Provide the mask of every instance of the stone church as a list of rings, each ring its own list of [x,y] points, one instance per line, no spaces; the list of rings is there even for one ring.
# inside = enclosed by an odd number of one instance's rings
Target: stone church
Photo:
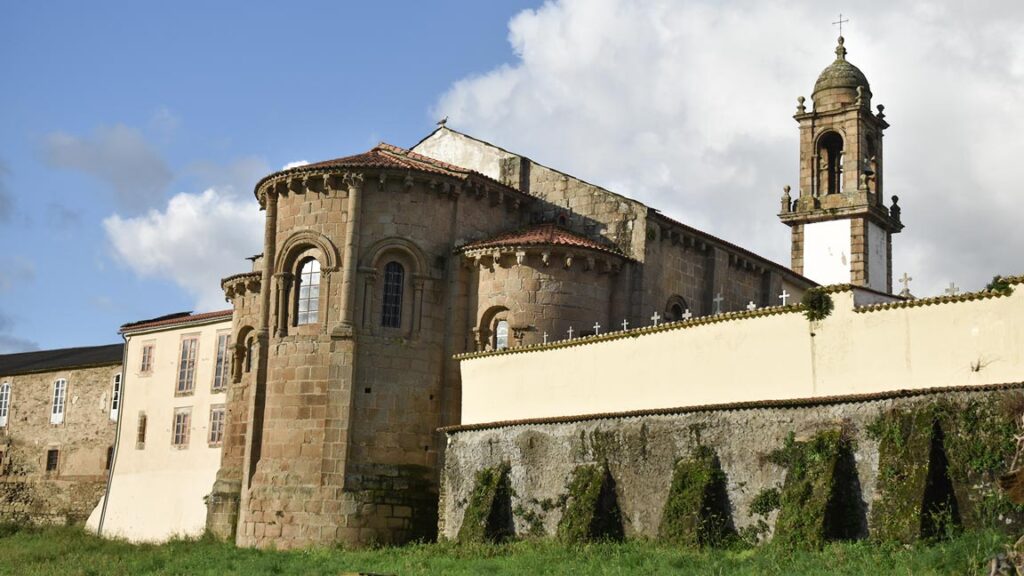
[[[249,272],[228,277],[221,283],[233,308],[234,361],[221,465],[209,504],[208,527],[243,546],[398,543],[437,534],[440,469],[446,441],[439,428],[460,423],[460,374],[456,354],[534,346],[603,332],[786,303],[818,283],[847,283],[891,293],[891,235],[902,229],[897,206],[883,203],[882,132],[887,127],[881,107],[871,112],[871,90],[863,73],[847,61],[841,38],[834,61],[817,79],[809,108],[799,99],[800,191],[784,191],[779,218],[792,228],[792,267],[787,267],[673,219],[658,210],[442,125],[409,150],[383,143],[366,152],[277,172],[262,179],[254,190],[265,215],[264,247]]]

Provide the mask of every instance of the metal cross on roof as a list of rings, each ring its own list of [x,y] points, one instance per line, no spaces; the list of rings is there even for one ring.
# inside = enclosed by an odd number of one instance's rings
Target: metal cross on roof
[[[842,36],[842,25],[845,23],[849,22],[849,19],[844,19],[841,13],[839,15],[839,20],[835,22],[831,23],[834,25],[838,25],[839,27],[839,35]]]

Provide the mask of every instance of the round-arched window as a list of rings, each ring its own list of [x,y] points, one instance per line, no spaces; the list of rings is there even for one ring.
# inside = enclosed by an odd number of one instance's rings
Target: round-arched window
[[[401,328],[405,270],[403,265],[396,261],[386,263],[384,270],[384,279],[381,323],[383,327],[392,328]]]
[[[495,330],[495,350],[501,350],[509,348],[509,324],[507,320],[501,320],[497,322]]]
[[[316,323],[318,319],[320,272],[320,262],[315,259],[310,259],[303,262],[301,266],[297,284],[296,313],[296,325]]]

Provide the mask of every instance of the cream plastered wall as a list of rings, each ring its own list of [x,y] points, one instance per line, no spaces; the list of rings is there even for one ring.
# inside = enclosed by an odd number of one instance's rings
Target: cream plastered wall
[[[501,180],[501,160],[515,155],[494,146],[486,144],[463,135],[446,129],[436,131],[414,147],[412,151],[438,160],[476,171],[496,180]]]
[[[851,276],[851,222],[847,219],[820,222],[804,224],[804,275],[822,285],[849,283]]]
[[[1024,381],[1024,286],[1017,284],[1011,296],[968,299],[937,298],[929,305],[877,304],[854,309],[854,291],[832,293],[835,309],[829,318],[810,323],[799,310],[767,315],[765,311],[734,315],[732,319],[652,332],[634,331],[621,338],[531,351],[470,355],[461,359],[462,387],[462,424],[752,401],[871,393],[892,390],[1005,383]],[[873,294],[858,292],[858,302],[878,300]]]
[[[202,324],[181,325],[127,334],[125,384],[120,415],[122,419],[102,531],[103,536],[126,538],[133,541],[163,541],[175,535],[197,536],[205,530],[206,508],[203,498],[210,492],[220,465],[221,447],[208,444],[211,406],[225,404],[226,393],[212,391],[219,333],[231,333],[230,315]],[[175,396],[182,340],[187,335],[198,335],[199,339],[193,394]],[[191,422],[188,446],[181,448],[172,445],[172,431],[175,408],[191,407]],[[140,370],[143,350],[146,345],[153,345],[154,355],[152,369],[148,375]],[[145,412],[147,420],[145,444],[137,444],[138,422],[140,412]],[[86,526],[95,532],[104,506],[102,501],[89,518]]]

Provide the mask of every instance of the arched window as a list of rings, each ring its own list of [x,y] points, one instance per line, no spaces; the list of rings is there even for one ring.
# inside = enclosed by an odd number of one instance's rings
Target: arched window
[[[320,277],[320,262],[315,259],[309,259],[302,263],[297,281],[296,316],[296,325],[316,323],[318,319],[319,291]]]
[[[819,166],[819,193],[834,194],[843,192],[843,173],[844,147],[842,138],[837,132],[829,132],[820,138],[818,146]]]
[[[497,322],[495,330],[495,350],[501,350],[509,348],[509,324],[507,320],[501,320]]]
[[[245,360],[244,365],[246,374],[251,371],[253,358],[255,348],[254,344],[256,339],[251,335],[246,342]]]
[[[685,299],[678,295],[674,295],[668,299],[665,310],[665,321],[668,322],[678,321],[682,319],[688,307]]]
[[[401,328],[401,321],[405,271],[401,264],[395,261],[391,261],[385,265],[384,272],[382,318],[381,323],[383,327],[394,328]]]
[[[0,428],[6,427],[8,419],[10,403],[10,383],[0,384]]]

